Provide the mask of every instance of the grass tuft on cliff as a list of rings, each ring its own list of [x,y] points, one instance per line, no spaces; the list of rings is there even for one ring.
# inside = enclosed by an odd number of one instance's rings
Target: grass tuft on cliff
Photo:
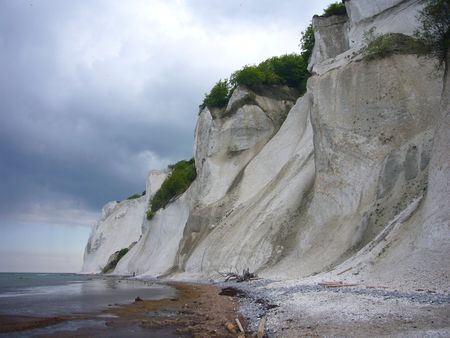
[[[363,52],[364,60],[368,61],[382,58],[390,56],[394,54],[417,54],[424,50],[424,46],[421,41],[413,37],[399,33],[391,33],[380,35],[374,34],[374,27],[368,31],[364,33],[364,40],[367,45]]]
[[[188,161],[182,160],[173,165],[169,165],[171,172],[162,184],[160,188],[153,196],[150,201],[150,205],[146,215],[148,220],[151,220],[157,211],[165,206],[174,199],[186,191],[197,176],[194,159]]]
[[[128,197],[127,196],[127,200],[130,200],[137,199],[145,195],[145,191],[140,194],[134,194]]]

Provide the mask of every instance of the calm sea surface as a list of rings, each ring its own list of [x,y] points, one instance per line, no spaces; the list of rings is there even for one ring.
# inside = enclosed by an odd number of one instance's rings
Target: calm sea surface
[[[111,305],[132,303],[137,296],[143,299],[159,299],[175,296],[175,290],[171,287],[133,279],[87,275],[44,273],[0,273],[0,314],[35,316],[53,316],[65,314],[81,313],[104,309]]]
[[[89,275],[42,273],[0,273],[0,315],[12,315],[42,317],[50,317],[62,315],[89,313],[119,305],[132,303],[138,297],[147,300],[174,297],[176,293],[175,289],[167,286],[139,280]],[[55,325],[23,331],[0,334],[0,337],[16,338],[39,337],[55,335],[69,335],[79,329],[95,329],[95,337],[155,337],[168,338],[179,337],[174,332],[174,328],[165,328],[158,330],[148,330],[135,326],[127,327],[120,329],[108,329],[105,325],[105,321],[108,314],[99,314],[88,320],[70,320]]]

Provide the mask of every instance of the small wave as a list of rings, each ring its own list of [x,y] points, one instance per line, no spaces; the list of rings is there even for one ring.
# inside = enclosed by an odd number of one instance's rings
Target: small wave
[[[47,293],[43,292],[38,292],[20,291],[22,292],[16,291],[18,292],[9,292],[0,294],[0,298],[10,298],[26,296],[35,295],[43,295]]]
[[[35,296],[55,294],[70,294],[79,293],[81,285],[78,281],[74,281],[73,283],[60,285],[38,286],[33,287],[16,289],[15,291],[6,292],[0,293],[0,298],[7,298],[27,296]]]
[[[101,314],[96,316],[96,317],[101,318],[118,318],[118,316],[116,315],[112,315],[114,314],[105,313],[107,314]]]

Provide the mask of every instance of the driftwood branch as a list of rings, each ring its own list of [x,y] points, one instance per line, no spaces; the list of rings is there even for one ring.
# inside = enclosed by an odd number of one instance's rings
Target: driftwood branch
[[[242,282],[247,281],[258,278],[256,274],[254,273],[249,272],[249,268],[245,269],[244,269],[242,274],[240,274],[236,272],[218,272],[221,276],[225,278],[225,282],[232,280],[234,280],[238,282]]]
[[[235,320],[238,326],[239,330],[243,333],[245,333],[245,332],[241,323],[240,322],[238,318],[235,318]]]
[[[256,336],[258,337],[256,338],[262,338],[264,335],[265,329],[266,319],[264,316],[260,321],[258,327]]]

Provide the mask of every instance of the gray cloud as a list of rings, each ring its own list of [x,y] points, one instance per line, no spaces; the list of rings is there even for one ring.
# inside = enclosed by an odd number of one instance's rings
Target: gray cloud
[[[300,32],[310,20],[328,1],[317,2],[292,0],[281,2],[265,1],[143,1],[118,1],[2,0],[0,4],[0,156],[0,223],[11,220],[62,222],[62,210],[86,223],[105,201],[122,198],[144,189],[146,172],[153,168],[160,168],[179,159],[191,157],[193,136],[198,106],[204,94],[217,79],[225,77],[244,64],[257,62],[272,55],[296,51]],[[87,217],[81,216],[84,209]]]

